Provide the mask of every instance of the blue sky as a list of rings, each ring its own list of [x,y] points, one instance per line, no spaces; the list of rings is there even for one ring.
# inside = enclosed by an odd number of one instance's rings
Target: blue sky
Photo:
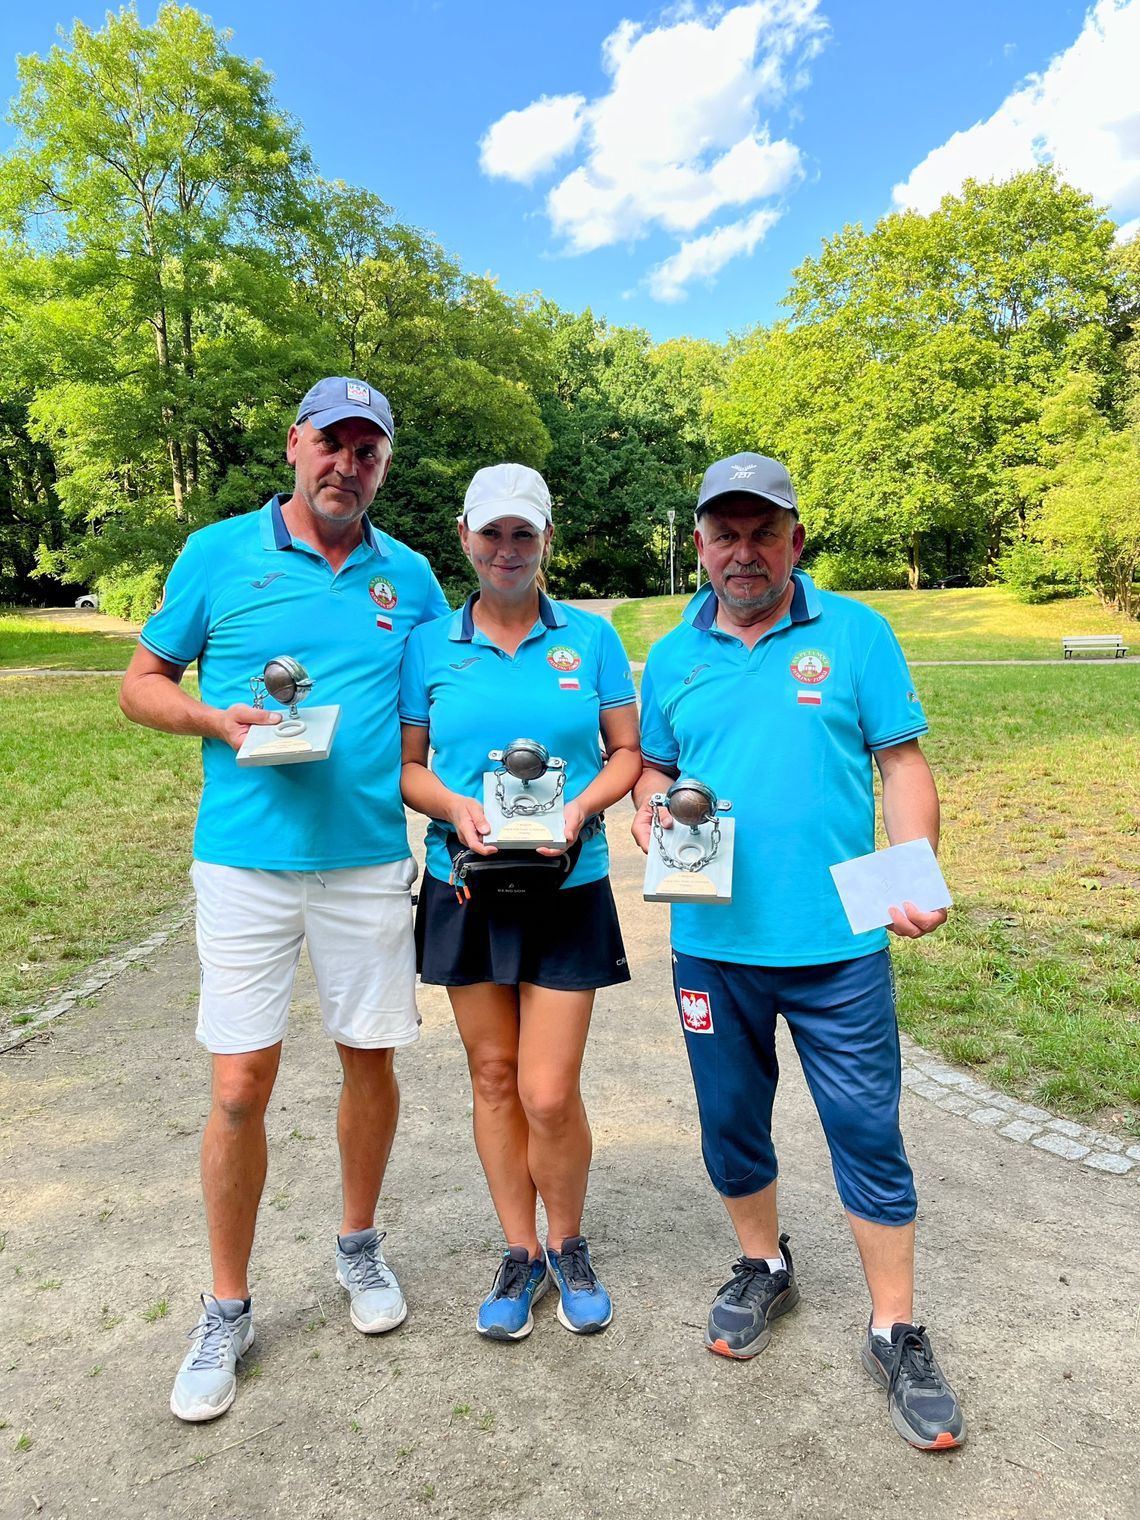
[[[319,11],[301,0],[220,0],[200,7],[233,33],[232,48],[263,63],[275,75],[278,101],[300,121],[322,174],[377,191],[401,218],[433,233],[468,271],[493,273],[507,291],[541,290],[565,307],[644,326],[659,340],[684,334],[717,339],[776,317],[793,268],[847,222],[869,224],[899,204],[929,210],[968,173],[984,179],[1050,158],[1130,229],[1140,206],[1140,0],[1069,4],[1049,0],[959,0],[953,8],[899,0],[777,0],[652,8],[606,0],[580,0],[574,7],[509,0],[490,6],[462,0],[364,0]],[[106,4],[40,2],[0,12],[2,94],[15,93],[15,55],[50,48],[58,23],[101,24]],[[154,19],[154,0],[138,0],[143,21]],[[4,124],[0,150],[14,140]]]

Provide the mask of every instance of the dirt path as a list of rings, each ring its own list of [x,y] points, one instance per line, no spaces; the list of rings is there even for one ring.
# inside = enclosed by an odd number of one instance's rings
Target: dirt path
[[[255,1258],[258,1337],[234,1410],[213,1426],[182,1427],[165,1404],[208,1265],[196,1181],[197,1142],[206,1100],[206,1060],[192,1041],[196,964],[188,933],[52,1027],[52,1034],[0,1059],[0,1337],[0,1517],[288,1517],[297,1520],[432,1516],[547,1520],[918,1515],[927,1520],[1132,1520],[1139,1510],[1137,1382],[1140,1185],[1018,1146],[908,1092],[903,1113],[921,1190],[920,1305],[970,1417],[971,1444],[944,1457],[915,1454],[896,1437],[856,1355],[867,1312],[857,1261],[835,1198],[825,1151],[793,1058],[787,1059],[778,1114],[784,1223],[791,1235],[804,1299],[757,1362],[736,1365],[708,1355],[700,1341],[707,1305],[734,1257],[729,1228],[701,1170],[695,1110],[669,987],[664,910],[641,904],[639,858],[615,818],[616,876],[635,982],[600,996],[584,1079],[596,1140],[587,1229],[616,1304],[615,1322],[605,1336],[579,1341],[558,1326],[549,1296],[538,1308],[535,1335],[516,1346],[486,1346],[473,1334],[473,1313],[494,1269],[497,1229],[471,1144],[466,1065],[440,991],[423,993],[424,1040],[399,1060],[405,1107],[381,1209],[390,1251],[412,1308],[404,1327],[374,1341],[352,1332],[330,1265],[338,1186],[331,1118],[338,1084],[307,976],[300,982],[281,1080],[270,1113],[271,1163]]]

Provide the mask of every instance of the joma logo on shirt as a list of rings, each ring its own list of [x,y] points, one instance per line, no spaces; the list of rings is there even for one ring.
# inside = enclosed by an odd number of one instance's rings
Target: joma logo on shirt
[[[478,663],[481,657],[470,657],[458,662],[452,662],[450,666],[453,670],[462,671]]]
[[[698,674],[710,666],[706,663],[702,663],[694,666],[689,675],[684,679],[683,684],[687,685],[691,684]]]
[[[265,589],[276,579],[284,577],[285,572],[271,572],[260,580],[256,580],[249,582],[254,589]]]

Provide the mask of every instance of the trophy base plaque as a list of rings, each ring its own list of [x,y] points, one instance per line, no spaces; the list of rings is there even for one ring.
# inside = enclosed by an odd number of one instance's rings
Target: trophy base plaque
[[[643,899],[650,902],[687,903],[730,903],[732,899],[732,876],[735,820],[722,817],[719,822],[720,834],[719,846],[713,859],[696,870],[686,871],[665,860],[655,837],[651,835],[644,878]],[[684,866],[688,859],[698,860],[707,852],[709,828],[704,825],[694,836],[688,828],[675,824],[666,834],[667,846],[675,861]]]
[[[330,753],[341,710],[339,706],[305,708],[301,718],[305,727],[300,734],[281,733],[281,728],[290,726],[286,717],[281,725],[258,725],[251,727],[236,757],[238,766],[285,765],[326,759]]]
[[[560,798],[550,810],[538,815],[527,816],[516,813],[505,815],[496,796],[496,778],[494,774],[484,773],[484,811],[491,828],[484,843],[513,849],[542,848],[563,849],[566,845],[563,810]],[[535,794],[535,802],[546,800],[540,796]]]

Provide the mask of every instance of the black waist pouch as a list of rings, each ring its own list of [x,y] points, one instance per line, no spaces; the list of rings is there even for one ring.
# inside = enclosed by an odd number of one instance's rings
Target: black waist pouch
[[[520,895],[559,890],[577,862],[584,842],[582,833],[569,848],[556,856],[539,855],[533,850],[499,850],[495,855],[483,856],[463,845],[457,834],[450,833],[444,838],[452,864],[451,883],[459,900],[464,903],[474,895],[482,899],[500,897],[516,897]]]

